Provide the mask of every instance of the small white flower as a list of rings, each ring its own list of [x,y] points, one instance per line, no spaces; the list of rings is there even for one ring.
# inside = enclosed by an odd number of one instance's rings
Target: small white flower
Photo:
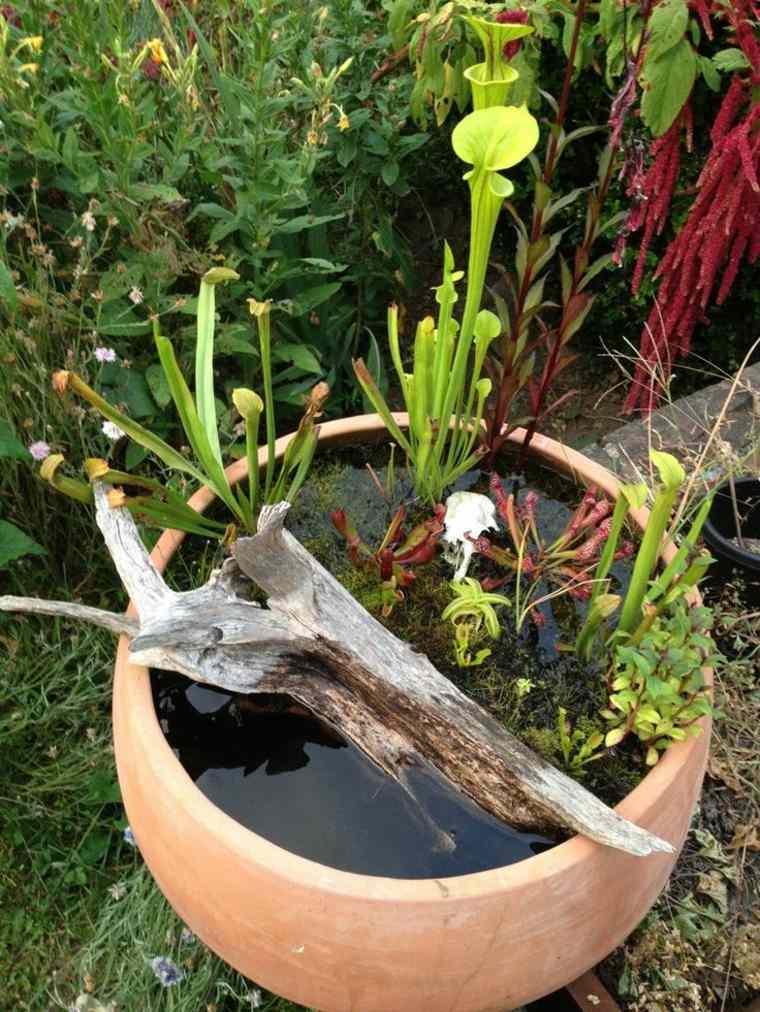
[[[456,567],[454,581],[460,581],[466,576],[474,547],[468,537],[475,539],[485,530],[497,530],[495,505],[489,498],[481,494],[464,491],[458,491],[449,496],[446,502],[445,531],[442,537],[444,544],[444,556],[448,562]]]
[[[129,293],[129,298],[131,302],[135,305],[140,305],[143,301],[143,293],[138,287],[134,286]]]
[[[124,431],[117,425],[109,420],[102,423],[102,432],[106,435],[108,439],[114,442],[121,438],[125,435]]]
[[[263,996],[261,991],[257,988],[253,988],[249,993],[249,996],[252,1009],[257,1009],[263,1006]]]
[[[101,363],[112,362],[116,361],[117,355],[114,349],[101,346],[95,348],[94,353],[96,360]]]
[[[32,458],[36,461],[43,461],[50,455],[51,449],[48,443],[44,441],[39,440],[30,444],[28,448]]]
[[[108,891],[112,898],[117,901],[122,899],[126,894],[126,885],[122,882],[117,882],[109,887]]]
[[[10,232],[17,228],[25,227],[26,221],[23,215],[15,216],[9,212],[6,212],[5,219],[5,229]]]
[[[96,224],[96,220],[90,209],[82,214],[81,219],[81,223],[87,231],[92,232],[95,230]]]

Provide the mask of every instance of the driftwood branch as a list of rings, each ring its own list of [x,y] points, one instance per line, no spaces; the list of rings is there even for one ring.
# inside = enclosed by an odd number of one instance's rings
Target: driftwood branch
[[[71,605],[70,617],[83,618],[131,636],[130,657],[137,663],[180,672],[193,679],[240,693],[285,693],[309,708],[350,739],[387,772],[412,791],[404,772],[409,766],[427,764],[490,813],[516,828],[546,833],[559,828],[578,832],[596,841],[638,855],[672,850],[670,845],[623,818],[516,739],[408,645],[395,637],[363,609],[343,586],[282,526],[289,504],[263,508],[256,536],[236,541],[233,556],[201,589],[179,594],[169,589],[148,557],[129,511],[109,508],[103,486],[95,486],[97,520],[118,571],[139,616],[139,628],[123,628],[129,618]],[[245,599],[240,586],[252,580],[269,596],[266,610]],[[62,615],[62,606],[40,603],[28,609]]]
[[[60,617],[87,622],[100,626],[117,635],[124,634],[133,637],[139,632],[139,623],[128,616],[74,603],[58,601],[51,601],[25,597],[7,596],[0,596],[0,611],[13,612],[21,612]]]

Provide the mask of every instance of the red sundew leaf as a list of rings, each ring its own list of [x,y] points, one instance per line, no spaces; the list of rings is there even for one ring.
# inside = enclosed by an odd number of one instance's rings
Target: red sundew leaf
[[[389,548],[385,548],[379,552],[378,557],[379,574],[382,581],[385,582],[390,581],[394,572],[394,561],[393,550]]]

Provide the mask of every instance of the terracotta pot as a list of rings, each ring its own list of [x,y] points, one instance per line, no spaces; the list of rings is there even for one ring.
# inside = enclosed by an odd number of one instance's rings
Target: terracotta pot
[[[160,729],[152,701],[148,670],[129,664],[126,638],[121,638],[114,672],[114,735],[118,774],[128,818],[143,856],[163,893],[181,918],[212,950],[256,983],[305,1006],[335,1012],[502,1012],[544,995],[577,978],[622,942],[650,908],[671,873],[676,855],[632,857],[577,836],[547,852],[508,867],[446,879],[402,880],[345,873],[294,855],[246,829],[209,802],[179,764]],[[700,788],[709,745],[709,721],[704,734],[674,746],[617,809],[623,815],[681,848]],[[608,471],[555,441],[537,435],[532,444],[534,456],[614,495],[617,481]],[[381,419],[373,415],[325,423],[319,438],[324,446],[383,438]],[[179,532],[165,532],[151,555],[162,570],[183,539]],[[190,502],[203,509],[213,497],[204,488]],[[229,468],[230,479],[240,480],[246,468],[243,460]],[[289,436],[277,441],[280,454]],[[645,510],[635,520],[645,523]]]

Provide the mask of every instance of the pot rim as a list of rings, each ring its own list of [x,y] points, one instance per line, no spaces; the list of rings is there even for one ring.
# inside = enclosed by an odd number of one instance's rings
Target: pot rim
[[[494,869],[445,878],[423,879],[400,879],[349,872],[329,867],[286,850],[243,826],[209,800],[187,774],[164,737],[154,708],[148,669],[129,662],[127,637],[121,636],[115,668],[122,677],[132,680],[131,703],[139,707],[144,762],[149,761],[169,788],[171,797],[189,809],[194,823],[208,827],[244,859],[265,866],[272,875],[331,893],[385,903],[416,903],[481,897],[515,888],[542,877],[565,873],[593,857],[594,849],[604,846],[578,835],[542,853],[519,862]],[[707,752],[711,720],[702,718],[703,734],[672,745],[636,788],[614,808],[621,816],[645,826],[647,816],[656,813],[659,801],[693,758],[694,749]],[[530,444],[533,455],[569,474],[588,486],[593,485],[615,497],[620,485],[612,473],[575,450],[537,433]],[[378,414],[352,416],[323,423],[319,428],[319,445],[355,442],[380,435],[386,428]],[[184,532],[169,530],[162,534],[149,557],[161,573],[185,537]],[[199,511],[205,510],[215,497],[206,486],[190,497],[189,504]],[[246,461],[244,457],[226,468],[231,483],[246,476]],[[650,512],[646,508],[630,511],[635,522],[643,528]],[[295,432],[277,439],[274,450],[279,458]],[[526,430],[517,428],[508,439],[514,445],[520,444]],[[661,554],[666,562],[676,553],[672,543],[665,545]],[[409,425],[406,413],[394,413],[394,418],[401,427]],[[266,463],[266,446],[259,453],[259,465]],[[706,671],[706,680],[712,685],[712,671]],[[674,859],[676,855],[659,855],[659,859]],[[640,860],[658,860],[654,855]],[[136,614],[130,602],[129,613]]]
[[[733,542],[720,532],[711,519],[712,507],[702,531],[703,537],[711,549],[722,554],[724,558],[737,565],[756,573],[760,572],[760,555],[743,548]],[[733,480],[734,488],[743,492],[749,489],[760,495],[760,479],[749,476]],[[727,480],[716,489],[715,496],[730,493],[731,482]]]

